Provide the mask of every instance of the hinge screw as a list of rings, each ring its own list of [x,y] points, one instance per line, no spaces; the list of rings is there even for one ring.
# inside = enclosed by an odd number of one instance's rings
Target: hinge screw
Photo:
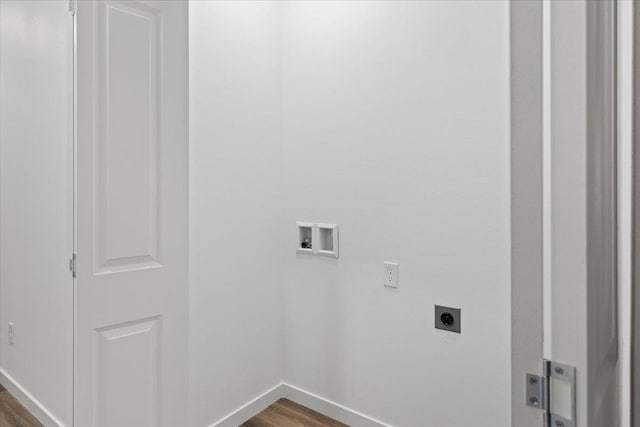
[[[531,377],[529,380],[530,384],[534,385],[538,383],[538,379],[534,377]]]
[[[560,367],[557,367],[556,366],[555,371],[558,375],[562,375],[564,374],[564,370]],[[561,422],[562,425],[558,425],[556,422],[557,427],[563,427],[563,425]]]
[[[556,427],[564,427],[564,422],[560,421],[556,421],[555,424]]]
[[[539,402],[537,398],[535,397],[531,397],[529,400],[530,403],[535,406],[538,406]]]

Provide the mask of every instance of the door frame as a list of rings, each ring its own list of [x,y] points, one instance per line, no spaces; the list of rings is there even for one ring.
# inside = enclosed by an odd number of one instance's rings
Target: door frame
[[[516,427],[541,427],[543,420],[542,411],[525,405],[525,373],[542,373],[543,355],[543,143],[543,9],[542,1],[530,2],[510,2],[511,93],[511,318],[511,361],[511,426]]]
[[[546,135],[549,131],[548,103],[551,86],[547,76],[554,76],[559,70],[550,70],[550,47],[555,45],[549,34],[551,22],[548,0],[531,2],[511,2],[510,7],[511,71],[511,312],[512,326],[511,371],[512,427],[540,427],[544,423],[542,411],[526,406],[525,385],[525,373],[542,375],[544,358],[552,354],[548,345],[543,344],[546,333],[548,343],[553,337],[551,333],[551,308],[544,306],[556,292],[549,288],[547,265],[548,243],[548,186]],[[582,39],[587,45],[583,49],[586,55],[594,43],[601,24],[595,17],[600,11],[592,8],[586,0],[578,6],[579,16],[575,16],[576,40]],[[589,375],[583,369],[589,369],[586,354],[572,360],[580,351],[571,349],[576,344],[588,346],[587,337],[581,337],[574,343],[564,343],[564,351],[553,351],[554,358],[564,353],[566,360],[558,360],[578,367],[578,381],[588,381]],[[584,161],[593,161],[594,151],[588,115],[597,113],[594,109],[596,105],[587,99],[587,93],[583,92],[580,107],[585,113],[580,117],[576,116],[577,124],[585,124]],[[591,217],[595,200],[593,191],[586,191],[581,196],[588,203],[582,211],[589,221],[584,237],[588,240],[595,230]],[[591,417],[586,396],[578,397],[578,423],[584,423]],[[565,297],[575,291],[589,292],[589,305],[594,301],[586,283],[578,281],[561,289]],[[594,79],[593,57],[584,57],[580,79]],[[586,322],[585,327],[594,327],[587,312],[586,317],[573,319],[575,324]],[[591,250],[585,261],[591,266],[596,255]],[[560,76],[567,79],[570,63],[566,63]],[[592,165],[586,170],[588,179],[594,179]],[[571,330],[571,325],[563,325],[562,333]],[[585,280],[591,275],[584,271]],[[564,10],[564,19],[570,11]],[[581,58],[572,58],[579,64]],[[578,178],[571,178],[574,185]],[[559,303],[566,304],[568,299]]]
[[[631,325],[631,356],[630,361],[631,381],[630,414],[632,427],[640,427],[640,283],[638,283],[640,276],[640,187],[640,144],[638,130],[640,123],[640,78],[640,29],[638,25],[640,21],[640,8],[634,3],[633,20],[633,65],[632,78],[633,82],[632,117],[631,133],[633,154],[632,159],[632,225],[632,244],[631,251],[632,257],[631,288],[631,311],[630,315]]]

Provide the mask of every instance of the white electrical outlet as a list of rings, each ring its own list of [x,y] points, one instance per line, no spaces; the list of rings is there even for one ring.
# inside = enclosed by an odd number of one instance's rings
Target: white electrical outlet
[[[13,322],[9,322],[8,325],[8,340],[10,345],[14,345],[14,324]]]
[[[398,271],[399,267],[398,263],[390,262],[384,262],[384,286],[398,288]]]

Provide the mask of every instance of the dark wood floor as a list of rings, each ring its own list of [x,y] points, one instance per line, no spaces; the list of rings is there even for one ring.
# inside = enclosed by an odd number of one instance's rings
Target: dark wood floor
[[[286,399],[281,399],[269,407],[240,427],[342,427],[348,427],[348,426],[303,406],[290,401]]]
[[[25,409],[5,388],[0,385],[0,427],[42,427],[42,424]]]

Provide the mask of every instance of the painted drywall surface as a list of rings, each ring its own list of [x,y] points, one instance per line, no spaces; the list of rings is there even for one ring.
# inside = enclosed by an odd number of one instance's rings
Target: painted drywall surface
[[[190,234],[190,426],[210,425],[280,382],[283,374],[282,279],[282,248],[281,151],[281,16],[279,3],[266,1],[228,2],[191,1],[190,6]]]
[[[66,1],[1,1],[0,6],[0,90],[1,206],[0,349],[2,369],[63,424],[71,425],[72,395],[73,282],[67,265],[72,250],[71,169],[71,82],[72,72],[71,18]],[[9,344],[7,333],[8,322],[14,322],[14,345]]]
[[[304,2],[286,2],[284,9],[284,52],[283,106],[286,201],[285,286],[285,381],[385,422],[400,426],[428,425],[506,427],[510,418],[510,333],[509,6],[507,2]],[[340,260],[297,255],[295,221],[319,221],[340,224]],[[462,308],[462,335],[434,330],[434,303]],[[398,290],[383,288],[383,263],[386,259],[400,263]]]

